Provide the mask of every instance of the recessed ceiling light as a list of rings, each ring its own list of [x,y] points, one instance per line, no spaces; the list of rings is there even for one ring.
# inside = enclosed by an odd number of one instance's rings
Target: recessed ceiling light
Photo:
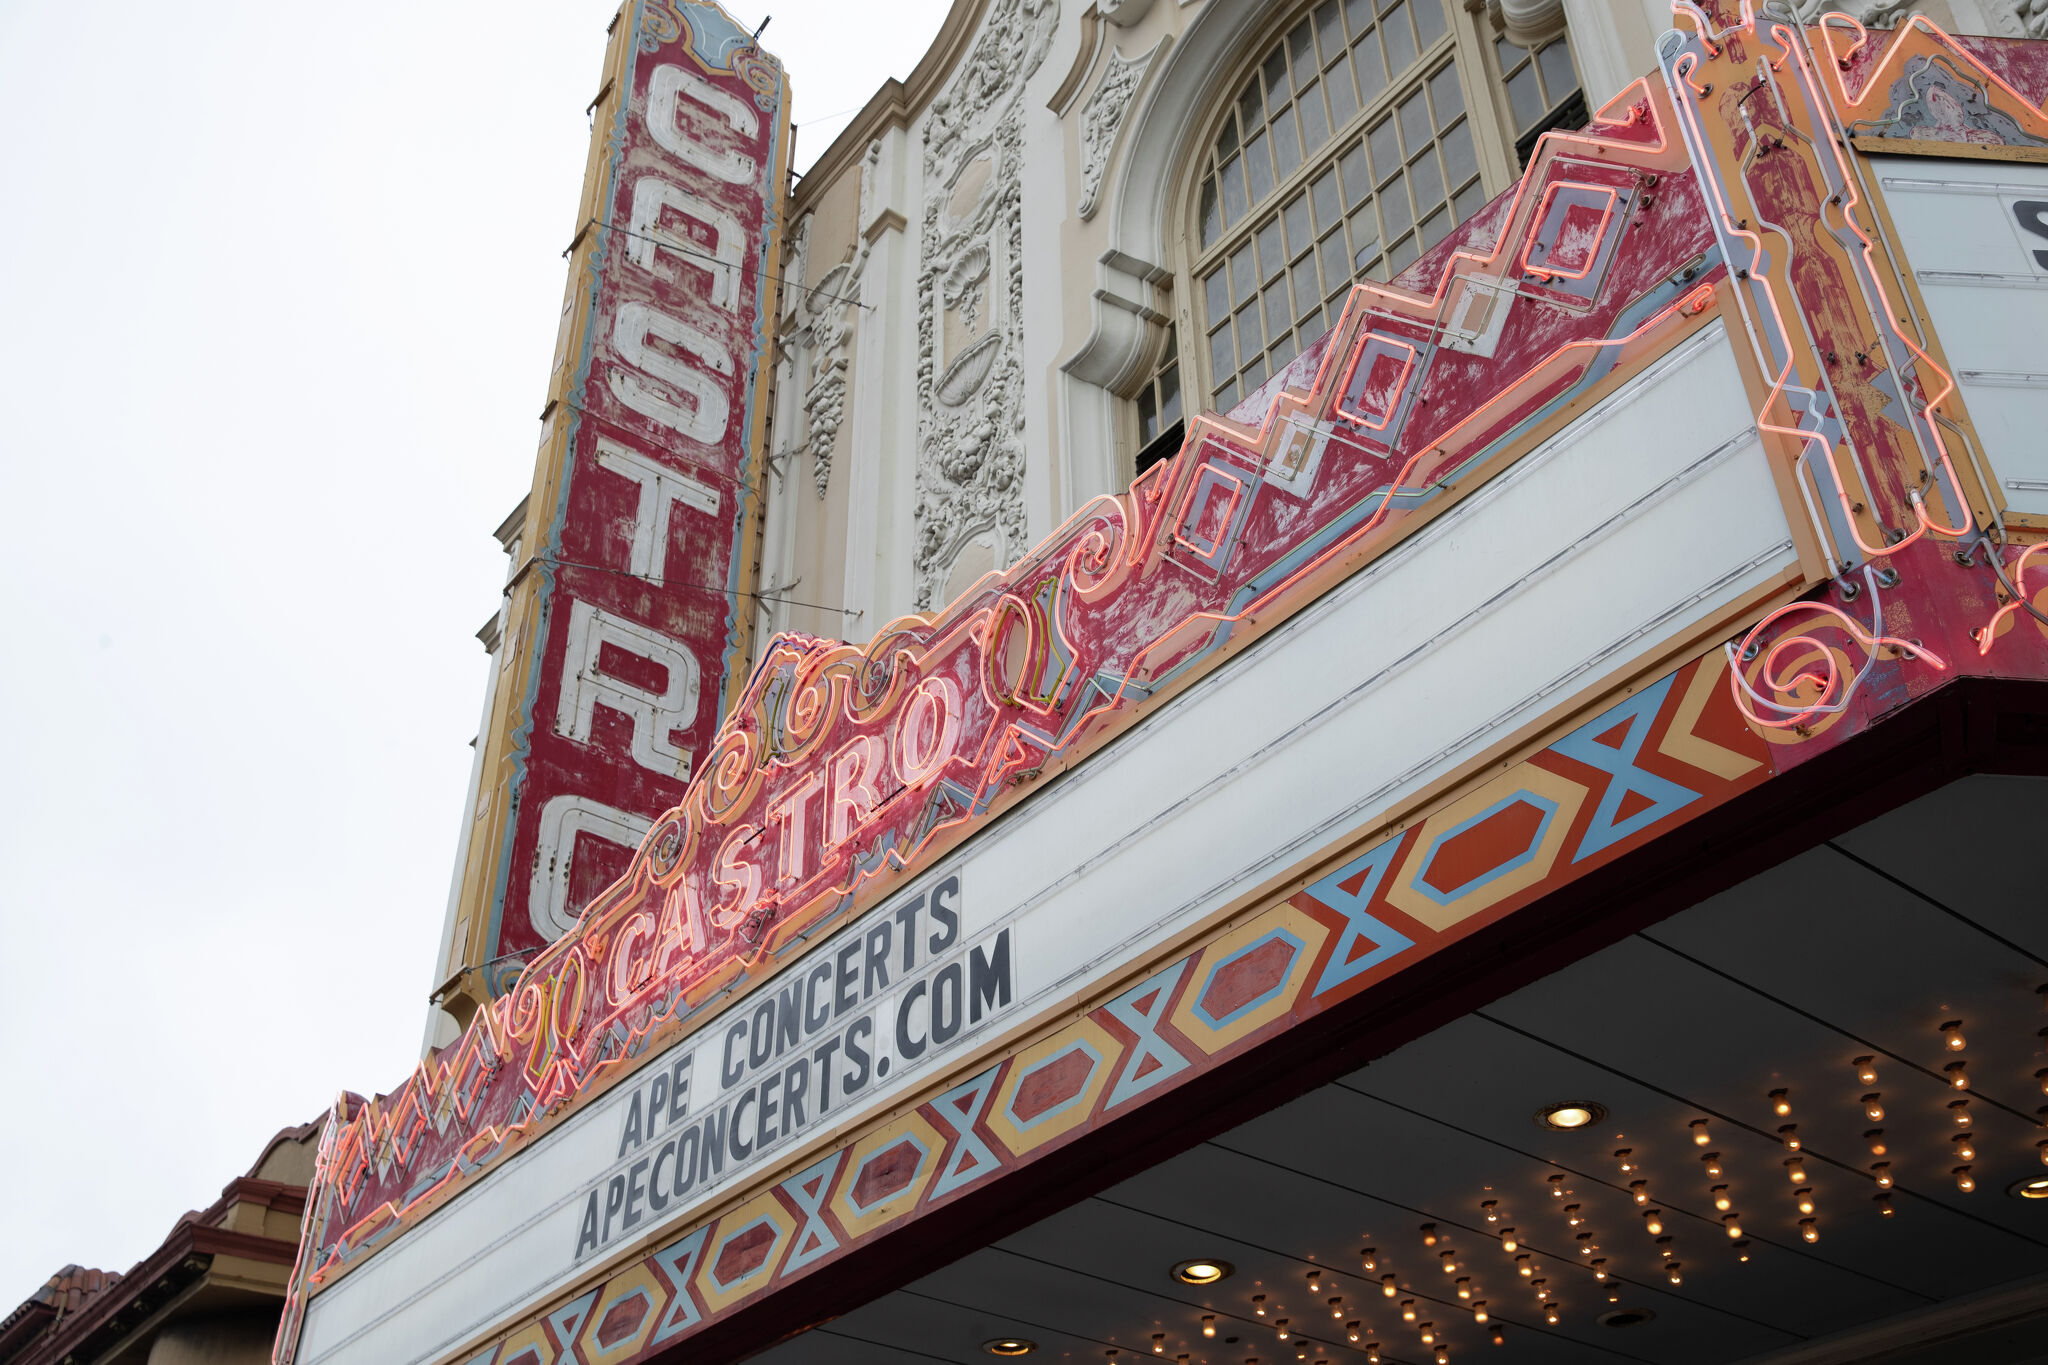
[[[1644,1324],[1654,1319],[1656,1315],[1652,1310],[1637,1308],[1620,1308],[1602,1314],[1596,1319],[1601,1325],[1614,1328],[1623,1328]]]
[[[1555,1104],[1537,1112],[1535,1117],[1540,1126],[1555,1130],[1572,1130],[1584,1128],[1598,1123],[1606,1117],[1607,1112],[1603,1105],[1586,1101]]]
[[[1027,1355],[1036,1349],[1036,1342],[1027,1339],[1006,1337],[989,1340],[983,1343],[983,1351],[993,1355],[1011,1357]]]
[[[1218,1282],[1234,1273],[1235,1268],[1231,1263],[1213,1258],[1200,1258],[1179,1263],[1173,1267],[1172,1276],[1185,1284],[1206,1285]]]
[[[2019,1181],[2011,1186],[2009,1191],[2014,1197],[2031,1200],[2048,1199],[2048,1177],[2038,1177]]]

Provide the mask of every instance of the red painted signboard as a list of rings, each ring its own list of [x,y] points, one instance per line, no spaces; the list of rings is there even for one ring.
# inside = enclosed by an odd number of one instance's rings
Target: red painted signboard
[[[537,481],[529,522],[538,592],[504,647],[531,653],[507,678],[524,693],[503,710],[511,797],[491,813],[502,827],[476,847],[496,864],[486,870],[489,926],[482,953],[494,993],[536,951],[571,930],[582,907],[626,870],[651,820],[678,803],[713,737],[747,632],[759,425],[765,420],[766,357],[788,146],[787,83],[782,71],[717,7],[680,1],[634,6],[618,97],[598,102],[611,113],[591,221],[583,225],[568,335],[580,345]]]

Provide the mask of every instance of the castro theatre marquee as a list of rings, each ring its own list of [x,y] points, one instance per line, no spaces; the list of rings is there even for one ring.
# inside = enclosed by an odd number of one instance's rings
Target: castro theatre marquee
[[[1328,0],[1310,6],[959,0],[934,46],[789,188],[790,84],[753,29],[696,0],[632,0],[612,28],[534,492],[501,534],[512,557],[426,1059],[398,1089],[340,1101],[322,1139],[277,1365],[611,1365],[631,1361],[1174,1357],[1178,1365],[1503,1361],[2030,1360],[2048,1338],[2048,940],[2039,873],[2048,781],[2048,55],[2023,7],[1809,14],[1809,6]]]

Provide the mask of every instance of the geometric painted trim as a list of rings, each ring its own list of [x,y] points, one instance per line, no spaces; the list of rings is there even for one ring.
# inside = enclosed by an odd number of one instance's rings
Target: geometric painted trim
[[[1611,776],[1573,861],[1592,856],[1699,799],[1699,793],[1637,766],[1638,756],[1673,685],[1668,676],[1553,744],[1553,751]],[[1636,802],[1625,815],[1621,807],[1632,798]],[[1617,744],[1614,732],[1625,727]]]
[[[1135,1044],[1105,1102],[1104,1109],[1114,1108],[1182,1072],[1193,1064],[1156,1031],[1166,1018],[1175,984],[1184,973],[1184,964],[1176,962],[1108,1003],[1106,1012],[1135,1035]]]
[[[1307,887],[1306,894],[1324,906],[1344,915],[1345,925],[1313,992],[1319,995],[1360,976],[1414,946],[1414,940],[1365,911],[1404,841],[1398,835]],[[1370,945],[1367,951],[1357,952],[1360,942]]]

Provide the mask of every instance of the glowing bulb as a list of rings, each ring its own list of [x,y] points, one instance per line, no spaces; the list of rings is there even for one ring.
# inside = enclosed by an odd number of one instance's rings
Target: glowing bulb
[[[1881,1100],[1881,1096],[1874,1092],[1863,1096],[1862,1102],[1867,1120],[1875,1123],[1883,1120],[1885,1113]]]
[[[1943,1068],[1948,1077],[1950,1085],[1957,1090],[1968,1090],[1970,1086],[1967,1070],[1967,1063],[1960,1061],[1949,1064]]]
[[[1515,1230],[1511,1227],[1504,1227],[1501,1231],[1501,1246],[1505,1252],[1512,1253],[1516,1251],[1519,1244],[1515,1235]],[[2048,1161],[2048,1152],[2044,1152],[2044,1161]]]
[[[1973,1162],[1976,1158],[1976,1153],[1969,1132],[1955,1135],[1952,1141],[1956,1158],[1963,1162]]]
[[[1480,1206],[1488,1223],[1495,1223],[1498,1221],[1497,1200],[1486,1200],[1481,1202]]]
[[[1631,1181],[1629,1187],[1635,1202],[1639,1205],[1647,1204],[1649,1198],[1647,1190],[1647,1182],[1643,1180]]]
[[[1288,1325],[1288,1318],[1277,1318],[1274,1323],[1278,1339],[1286,1342],[1291,1336]]]
[[[1970,1126],[1971,1118],[1968,1107],[1969,1102],[1966,1098],[1950,1102],[1949,1107],[1953,1120],[1957,1126],[1962,1127]]]
[[[1675,1254],[1672,1246],[1673,1238],[1669,1236],[1661,1236],[1656,1239],[1661,1255],[1668,1260]]]
[[[1563,1188],[1562,1182],[1566,1179],[1565,1175],[1560,1173],[1547,1177],[1550,1188],[1550,1193],[1552,1197],[1560,1198],[1564,1197],[1566,1192]]]
[[[1880,1129],[1874,1129],[1865,1133],[1864,1137],[1869,1146],[1873,1156],[1882,1156],[1886,1154],[1887,1149],[1884,1139],[1884,1131]]]
[[[1543,1309],[1547,1323],[1554,1324],[1559,1323],[1558,1305],[1554,1303],[1544,1303]]]
[[[1256,1316],[1266,1317],[1265,1295],[1259,1294],[1252,1296]]]
[[[1816,1223],[1812,1218],[1806,1218],[1799,1221],[1799,1227],[1802,1238],[1809,1243],[1817,1242],[1819,1236]]]
[[[1581,1206],[1576,1203],[1565,1206],[1564,1212],[1569,1226],[1574,1227],[1580,1226],[1584,1220],[1581,1213]],[[1647,1202],[1647,1195],[1637,1187],[1643,1186],[1645,1182],[1633,1182],[1632,1189],[1637,1189],[1636,1200],[1639,1204]]]
[[[1376,1270],[1376,1247],[1365,1247],[1361,1252],[1363,1270],[1370,1272]]]
[[[1646,1212],[1645,1217],[1647,1231],[1654,1236],[1663,1232],[1663,1227],[1659,1211],[1651,1210]]]
[[[1382,1291],[1384,1296],[1390,1298],[1395,1297],[1397,1292],[1397,1277],[1390,1274],[1382,1277]]]
[[[1773,1113],[1780,1117],[1790,1116],[1791,1108],[1789,1101],[1789,1091],[1785,1089],[1778,1089],[1770,1092],[1768,1097],[1772,1102]]]
[[[1356,1344],[1360,1339],[1361,1325],[1359,1321],[1354,1320],[1346,1324],[1347,1339]]]
[[[1163,1356],[1165,1352],[1165,1339],[1164,1334],[1153,1334],[1152,1339],[1152,1350],[1154,1354]]]
[[[1317,1294],[1321,1291],[1320,1277],[1321,1273],[1320,1269],[1311,1269],[1306,1275],[1308,1293]]]
[[[1529,1255],[1518,1255],[1515,1259],[1518,1273],[1525,1278],[1534,1275],[1533,1266]]]
[[[1732,1207],[1732,1201],[1728,1192],[1728,1187],[1724,1185],[1717,1185],[1712,1188],[1713,1202],[1717,1211],[1725,1212]]]
[[[1695,1119],[1689,1123],[1693,1141],[1697,1146],[1704,1147],[1710,1144],[1711,1139],[1708,1130],[1708,1119]]]
[[[1447,1274],[1454,1273],[1457,1268],[1454,1252],[1447,1250],[1440,1254],[1441,1269]]]
[[[1625,1148],[1614,1151],[1614,1157],[1620,1164],[1620,1169],[1624,1174],[1636,1169],[1631,1161],[1632,1149]],[[1553,1177],[1553,1180],[1560,1180],[1564,1177]]]
[[[1894,1216],[1895,1211],[1890,1201],[1890,1194],[1883,1192],[1873,1195],[1873,1200],[1878,1206],[1881,1216],[1888,1218]]]
[[[1788,1150],[1797,1151],[1801,1149],[1801,1142],[1797,1134],[1796,1125],[1789,1124],[1780,1127],[1778,1131],[1782,1142]]]
[[[2036,1079],[2043,1093],[2048,1095],[2048,1068],[2043,1068],[2034,1073]]]
[[[1583,1256],[1590,1256],[1598,1247],[1592,1242],[1592,1233],[1579,1233],[1576,1239],[1579,1244],[1577,1253]]]
[[[1216,1334],[1215,1319],[1214,1315],[1204,1315],[1201,1320],[1201,1328],[1202,1336],[1206,1338],[1214,1338]]]
[[[1420,1341],[1426,1345],[1434,1344],[1435,1336],[1433,1322],[1425,1321],[1419,1324],[1418,1331]]]
[[[1605,1281],[1608,1276],[1605,1258],[1595,1258],[1591,1263],[1596,1280]]]
[[[1539,1300],[1547,1299],[1547,1280],[1539,1277],[1532,1280],[1529,1287]]]
[[[1811,1215],[1814,1211],[1814,1203],[1811,1189],[1803,1188],[1795,1192],[1795,1200],[1798,1211],[1804,1215]]]
[[[1435,1247],[1439,1239],[1436,1232],[1436,1225],[1432,1223],[1426,1223],[1420,1226],[1425,1247]]]
[[[1866,1086],[1870,1086],[1876,1084],[1877,1074],[1875,1067],[1875,1058],[1871,1056],[1865,1056],[1856,1058],[1853,1064],[1856,1070],[1856,1074],[1860,1083]]]
[[[1682,1279],[1679,1262],[1673,1261],[1666,1267],[1668,1280],[1672,1285],[1676,1286],[1682,1283]]]
[[[1342,1320],[1344,1315],[1343,1308],[1343,1301],[1341,1297],[1333,1297],[1328,1302],[1333,1320]]]
[[[1731,1213],[1724,1219],[1726,1235],[1732,1240],[1739,1239],[1744,1235],[1735,1215]]]
[[[1805,1182],[1807,1178],[1801,1158],[1792,1158],[1785,1162],[1788,1178],[1792,1183],[1801,1184]]]
[[[1717,1153],[1709,1152],[1702,1155],[1702,1160],[1706,1173],[1710,1179],[1720,1179],[1724,1173]]]
[[[1434,1354],[1435,1365],[1449,1365],[1449,1354],[1447,1349],[1443,1347],[1438,1347]]]
[[[1417,1318],[1414,1300],[1403,1300],[1401,1304],[1401,1317],[1404,1322],[1413,1323]]]
[[[1476,1301],[1473,1306],[1473,1315],[1475,1323],[1485,1323],[1490,1319],[1484,1301]]]
[[[1965,1193],[1972,1192],[1977,1186],[1969,1166],[1958,1166],[1953,1172],[1958,1190]]]
[[[1375,1342],[1367,1343],[1366,1352],[1367,1365],[1380,1365],[1381,1359],[1379,1352],[1379,1344]]]
[[[1950,1051],[1963,1051],[1967,1045],[1966,1040],[1962,1032],[1962,1024],[1960,1020],[1943,1023],[1940,1027],[1940,1032],[1944,1040],[1945,1047]]]
[[[1738,1251],[1738,1261],[1742,1263],[1747,1263],[1750,1258],[1748,1248],[1748,1243],[1745,1241],[1739,1241],[1735,1244]]]
[[[1472,1294],[1470,1278],[1461,1277],[1456,1282],[1456,1288],[1457,1296],[1462,1300],[1470,1300]]]

